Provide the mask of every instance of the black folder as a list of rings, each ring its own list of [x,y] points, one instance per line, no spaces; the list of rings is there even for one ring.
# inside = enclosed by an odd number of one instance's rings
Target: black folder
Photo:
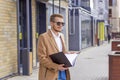
[[[68,59],[67,58],[64,54],[63,52],[58,52],[60,53],[54,53],[56,54],[49,55],[53,62],[57,63],[58,64],[64,64],[64,67],[71,67],[72,66]]]

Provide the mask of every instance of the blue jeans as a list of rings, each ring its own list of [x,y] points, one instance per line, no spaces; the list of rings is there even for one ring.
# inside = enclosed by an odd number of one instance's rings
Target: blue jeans
[[[58,80],[66,80],[66,75],[65,71],[59,71],[58,78]]]

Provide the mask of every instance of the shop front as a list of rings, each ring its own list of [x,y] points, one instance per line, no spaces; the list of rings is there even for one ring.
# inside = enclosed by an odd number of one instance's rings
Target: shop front
[[[86,13],[85,15],[85,13],[81,13],[81,47],[82,49],[85,48],[92,46],[93,37],[92,32],[93,28],[92,27],[92,19],[90,15]]]

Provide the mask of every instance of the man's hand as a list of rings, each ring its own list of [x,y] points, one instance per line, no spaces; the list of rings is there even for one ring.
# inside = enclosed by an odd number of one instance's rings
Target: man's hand
[[[60,64],[58,67],[58,70],[63,71],[68,69],[68,67],[64,67],[64,64]]]

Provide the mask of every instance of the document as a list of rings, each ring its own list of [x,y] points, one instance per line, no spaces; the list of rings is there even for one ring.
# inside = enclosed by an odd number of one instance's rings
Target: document
[[[78,55],[79,54],[75,53],[73,54],[65,54],[65,55],[73,67],[75,65],[76,59]]]
[[[75,65],[76,59],[78,55],[77,53],[71,54],[65,54],[62,52],[58,52],[60,53],[57,53],[50,55],[50,57],[52,60],[54,62],[58,64],[64,64],[64,67],[71,67]]]

